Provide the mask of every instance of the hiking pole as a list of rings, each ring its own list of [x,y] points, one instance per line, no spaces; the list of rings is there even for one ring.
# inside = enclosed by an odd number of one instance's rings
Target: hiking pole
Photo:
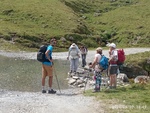
[[[87,77],[85,84],[84,90],[83,93],[85,93],[86,86],[88,81],[88,79]]]
[[[85,93],[86,86],[89,78],[89,71],[90,71],[92,70],[88,69],[88,75],[86,80],[84,89],[83,93]]]
[[[54,64],[53,63],[54,71],[54,75],[55,75],[58,86],[60,93],[61,93],[59,82],[57,76]]]

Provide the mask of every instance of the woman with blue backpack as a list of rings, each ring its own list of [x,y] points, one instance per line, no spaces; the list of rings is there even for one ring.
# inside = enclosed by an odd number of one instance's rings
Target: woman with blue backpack
[[[89,64],[89,68],[93,68],[94,69],[94,73],[95,85],[94,92],[99,92],[100,91],[101,81],[101,73],[102,69],[99,64],[100,61],[102,56],[102,49],[103,48],[99,47],[96,49],[96,55],[95,53],[94,61],[93,62]]]

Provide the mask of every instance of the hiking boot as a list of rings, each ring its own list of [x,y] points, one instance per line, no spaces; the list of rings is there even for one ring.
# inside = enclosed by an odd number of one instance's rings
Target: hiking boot
[[[83,68],[86,66],[82,65]]]
[[[68,73],[68,77],[72,77],[72,71],[71,71],[69,72]]]
[[[116,89],[116,86],[112,86],[112,89]]]
[[[100,92],[100,88],[96,89],[98,88],[94,88],[93,93],[98,92]]]
[[[112,89],[113,87],[114,86],[109,86],[105,89]]]
[[[74,71],[74,75],[75,74],[78,72]]]
[[[94,88],[93,93],[100,92],[100,90],[95,90]]]
[[[42,90],[42,93],[46,93],[46,90]]]
[[[52,89],[47,91],[49,92],[47,93],[51,94],[55,94],[57,92]]]

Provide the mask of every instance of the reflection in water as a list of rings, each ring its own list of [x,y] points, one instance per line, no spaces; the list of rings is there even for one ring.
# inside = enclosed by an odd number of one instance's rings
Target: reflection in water
[[[17,91],[28,91],[32,92],[41,91],[41,63],[36,60],[25,60],[21,59],[9,58],[1,56],[0,57],[0,89],[14,90]],[[59,83],[61,89],[67,89],[68,87],[66,79],[67,77],[67,73],[69,70],[69,62],[67,61],[59,60],[55,60],[54,62],[55,70],[56,70],[53,79],[54,77],[53,84],[53,88],[58,89],[58,87],[55,75],[56,73]],[[48,88],[48,78],[46,78],[46,85]]]

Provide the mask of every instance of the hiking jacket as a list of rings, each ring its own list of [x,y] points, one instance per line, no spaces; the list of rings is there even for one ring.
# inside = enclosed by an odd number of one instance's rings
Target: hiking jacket
[[[72,44],[69,49],[68,55],[70,58],[71,59],[76,59],[80,57],[80,51],[78,47],[76,46],[78,45],[73,46]]]

